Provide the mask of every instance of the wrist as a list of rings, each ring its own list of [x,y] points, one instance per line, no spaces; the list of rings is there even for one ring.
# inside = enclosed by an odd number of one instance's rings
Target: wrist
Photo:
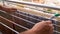
[[[31,29],[28,31],[32,34],[37,34],[37,32],[35,30]]]

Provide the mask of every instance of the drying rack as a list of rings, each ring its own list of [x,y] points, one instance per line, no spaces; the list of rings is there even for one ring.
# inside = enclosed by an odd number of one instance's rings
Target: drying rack
[[[20,11],[17,11],[11,14],[8,13],[4,11],[0,10],[0,17],[1,21],[0,19],[0,24],[4,26],[17,34],[19,34],[19,31],[18,31],[10,26],[11,25],[9,25],[5,23],[10,23],[14,25],[15,26],[19,27],[23,29],[23,31],[31,29],[35,24],[43,20],[48,20],[50,19],[40,16],[38,16],[24,12]],[[10,1],[6,0],[6,2],[10,2],[15,3],[27,5],[39,7],[48,8],[56,10],[60,10],[60,7],[56,6],[52,6],[41,4],[34,3],[21,1]],[[60,34],[59,30],[57,29],[60,29],[60,25],[56,24],[59,23],[60,23],[59,21],[52,20],[53,24],[55,28],[54,30],[54,34]],[[6,15],[6,16],[5,17],[5,15]],[[58,23],[55,23],[56,22]]]

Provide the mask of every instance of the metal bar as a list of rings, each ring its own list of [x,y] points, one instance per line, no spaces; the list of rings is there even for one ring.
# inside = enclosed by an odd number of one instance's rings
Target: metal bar
[[[38,20],[38,21],[40,20],[29,16],[23,15],[25,14],[15,13],[26,17],[28,17],[32,19]],[[60,27],[60,25],[52,24],[59,27]],[[60,33],[60,32],[54,30],[54,32]]]
[[[54,32],[60,33],[60,32],[54,30]],[[55,23],[55,25],[56,25],[56,24]],[[7,27],[7,26],[6,25],[6,27]],[[60,26],[59,25],[59,27],[60,27]],[[11,29],[11,28],[10,27],[10,29]],[[24,29],[25,29],[25,28],[24,27]]]
[[[28,22],[32,24],[36,24],[32,22],[22,18],[11,14],[8,15],[12,15],[10,16],[15,17],[24,21]],[[2,12],[9,14],[7,12],[3,11]]]
[[[29,29],[25,27],[16,23],[5,18],[1,16],[0,17],[1,18],[2,18],[14,24],[27,30]]]
[[[26,17],[32,18],[30,19],[34,19],[39,21],[41,20],[28,16],[18,13],[15,13]],[[52,24],[59,27],[60,27],[60,25]]]
[[[20,13],[15,13],[26,17],[28,17],[36,20],[40,20],[35,18],[34,18],[30,16],[24,15]]]
[[[17,34],[19,34],[19,32],[17,32],[17,31],[13,29],[1,22],[0,23],[0,24],[11,30]]]
[[[19,19],[23,20],[24,21],[31,23],[31,24],[36,24],[32,22],[17,16],[10,14],[9,15],[10,15]],[[6,13],[6,12],[2,11],[3,12]],[[7,13],[8,14],[8,13]]]
[[[60,34],[60,32],[59,32],[55,30],[53,31]]]
[[[17,18],[17,17],[17,16],[11,14],[9,15],[13,15],[12,16]],[[54,25],[60,27],[59,25],[53,24]],[[54,32],[60,33],[59,32],[54,30]],[[21,18],[19,17],[18,17],[19,20]],[[32,23],[36,24],[33,22],[32,22]],[[30,20],[29,23],[31,22]],[[23,20],[25,20],[24,18]],[[27,28],[27,30],[28,30],[28,29]]]
[[[60,7],[58,6],[52,6],[44,4],[41,4],[29,2],[19,1],[11,1],[7,0],[7,2],[17,3],[27,5],[39,7],[48,8],[58,10],[60,10]]]
[[[37,24],[35,23],[22,18],[18,17],[14,15],[10,14],[10,15],[19,19],[23,20],[32,24]],[[60,27],[59,25],[53,24],[54,25]],[[5,13],[7,12],[1,11]]]
[[[59,34],[59,32],[54,30],[54,32],[58,32]],[[11,22],[11,21],[10,20],[10,22]],[[59,27],[60,27],[60,26],[59,25]],[[24,29],[25,29],[25,28],[24,27]],[[27,30],[28,30],[28,29],[27,28]]]
[[[52,24],[58,27],[60,27],[60,25]]]
[[[38,8],[27,7],[28,8],[35,10],[36,10],[40,11],[45,12],[45,10],[37,9]]]
[[[14,15],[10,15],[12,16],[22,20],[28,22],[32,24],[36,24],[35,23],[22,18]]]

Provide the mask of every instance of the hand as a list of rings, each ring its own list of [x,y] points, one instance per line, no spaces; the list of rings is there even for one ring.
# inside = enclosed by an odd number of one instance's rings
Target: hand
[[[18,10],[15,8],[6,8],[5,10],[7,11],[5,12],[12,13],[16,11]]]
[[[53,34],[53,29],[54,29],[51,21],[44,21],[37,23],[31,30],[31,31],[36,33],[37,34]]]
[[[5,12],[11,13],[17,11],[17,9],[15,8],[4,6],[0,5],[0,10],[7,11]]]
[[[1,9],[9,13],[12,13],[18,10],[15,8],[11,8],[3,7],[3,9]]]

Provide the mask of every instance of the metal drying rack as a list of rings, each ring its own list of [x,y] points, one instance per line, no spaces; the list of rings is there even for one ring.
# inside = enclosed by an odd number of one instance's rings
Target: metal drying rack
[[[10,14],[4,11],[2,11],[2,10],[0,11],[0,19],[2,19],[2,20],[6,20],[7,22],[9,22],[17,26],[22,28],[26,30],[28,30],[33,27],[32,26],[38,22],[43,20],[49,20],[49,19],[43,17],[44,18],[30,14],[24,12],[16,11],[16,12],[14,12],[13,14]],[[54,9],[54,10],[60,10],[60,7],[57,6],[49,6],[49,5],[44,5],[44,4],[37,4],[38,3],[24,2],[24,1],[8,1],[8,0],[5,0],[6,2],[18,3],[18,4],[24,4],[24,5],[36,6],[36,7],[42,7],[42,8],[50,8],[50,9]],[[13,32],[15,32],[16,34],[19,34],[19,32],[17,30],[15,30],[7,25],[5,24],[0,20],[0,24],[13,31]],[[16,19],[21,20],[27,23],[27,26],[24,26],[15,22]],[[57,27],[60,27],[59,25],[56,24],[56,23],[53,23],[53,25],[55,26],[55,29],[54,32],[56,32],[56,33],[60,34],[60,32],[56,30]],[[10,16],[12,18],[12,20],[4,16],[4,15]],[[54,22],[58,22],[58,21],[55,21],[53,20]],[[28,25],[30,25],[28,26]],[[3,14],[3,15],[2,14]],[[42,19],[41,18],[42,18]],[[30,26],[30,27],[29,27]]]

